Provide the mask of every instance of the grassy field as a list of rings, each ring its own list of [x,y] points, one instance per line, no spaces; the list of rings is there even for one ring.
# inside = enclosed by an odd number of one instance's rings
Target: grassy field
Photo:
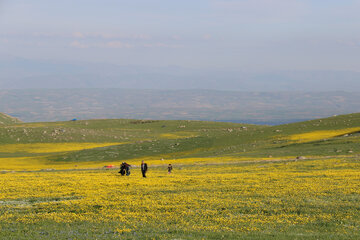
[[[360,113],[329,118],[270,127],[254,125],[193,121],[167,121],[137,120],[95,120],[68,122],[36,123],[26,123],[8,124],[0,127],[0,169],[9,170],[27,170],[29,165],[39,169],[48,168],[58,168],[62,166],[79,168],[100,167],[105,163],[118,165],[121,161],[127,161],[136,165],[143,157],[153,164],[160,164],[164,161],[181,162],[192,157],[201,161],[221,162],[226,161],[241,161],[249,159],[284,158],[294,158],[300,156],[311,157],[346,156],[352,156],[360,153],[359,143],[360,119]],[[22,169],[19,162],[27,159]]]
[[[360,199],[360,162],[354,158],[339,158],[296,161],[262,162],[210,165],[189,165],[175,166],[173,173],[168,175],[165,167],[151,167],[147,178],[143,179],[138,168],[133,168],[130,177],[120,177],[115,170],[98,170],[35,172],[18,172],[3,174],[0,179],[0,238],[5,239],[174,239],[356,239],[360,237],[360,216],[358,203]]]
[[[270,127],[253,125],[192,121],[114,120],[94,120],[69,122],[35,123],[8,122],[0,127],[0,200],[0,239],[355,239],[360,238],[360,209],[358,203],[360,199],[360,134],[360,113]],[[120,177],[116,169],[104,170],[103,165],[119,165],[123,160],[133,165],[130,177]],[[148,178],[142,179],[138,165],[144,159],[149,165]],[[174,173],[167,174],[166,165],[173,163]]]

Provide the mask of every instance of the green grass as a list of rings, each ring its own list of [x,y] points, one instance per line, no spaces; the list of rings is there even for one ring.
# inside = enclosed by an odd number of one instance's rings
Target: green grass
[[[2,113],[0,113],[0,126],[3,126],[12,124],[17,123],[19,123],[22,122],[18,119]]]
[[[117,146],[63,153],[44,154],[22,153],[0,153],[0,157],[15,157],[38,156],[47,155],[49,160],[56,162],[62,161],[71,162],[88,161],[92,162],[111,161],[120,161],[145,157],[161,158],[220,157],[228,156],[237,158],[246,157],[262,158],[271,156],[278,158],[290,156],[325,156],[354,155],[360,153],[358,145],[360,141],[358,134],[351,134],[345,137],[334,137],[329,139],[303,143],[292,142],[286,139],[290,135],[322,130],[335,130],[356,127],[360,127],[360,114],[352,114],[270,127],[266,126],[229,123],[196,121],[184,121],[178,120],[168,121],[162,120],[154,121],[125,119],[103,120],[93,120],[39,123],[20,123],[10,122],[0,128],[0,144],[33,143],[91,142],[126,142],[126,144]],[[184,136],[178,139],[163,137],[167,134]]]

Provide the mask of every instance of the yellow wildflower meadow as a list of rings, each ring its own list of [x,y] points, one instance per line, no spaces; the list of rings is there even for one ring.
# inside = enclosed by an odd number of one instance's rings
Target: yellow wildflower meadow
[[[61,230],[55,230],[52,234],[50,226],[65,226],[73,231],[82,224],[86,225],[88,237],[98,231],[105,235],[96,235],[98,239],[106,239],[105,234],[120,235],[126,238],[143,238],[160,236],[164,239],[183,238],[220,238],[225,235],[232,239],[245,234],[286,234],[306,234],[310,236],[338,236],[342,238],[358,236],[360,221],[357,203],[360,198],[360,164],[357,159],[343,159],[325,159],[321,160],[272,162],[185,166],[175,165],[173,173],[167,174],[166,166],[150,167],[147,178],[142,178],[138,168],[133,168],[131,175],[122,177],[114,170],[61,171],[45,172],[18,172],[2,174],[0,180],[0,227],[15,224],[20,228],[25,227],[35,237],[41,226],[46,226],[50,235],[55,233],[61,238]],[[98,230],[101,228],[112,229],[108,231]]]
[[[124,142],[119,142],[101,143],[83,142],[85,143],[77,142],[73,142],[69,143],[34,143],[18,144],[20,143],[14,144],[4,144],[0,145],[0,153],[22,153],[20,152],[27,153],[49,153],[64,152],[77,151],[81,150],[88,149],[103,147],[125,144]]]
[[[176,134],[174,133],[168,133],[160,134],[161,139],[162,138],[169,139],[179,139],[186,138],[197,137],[198,135],[193,134],[195,133],[189,132],[177,132]]]
[[[295,134],[288,137],[290,140],[298,142],[307,142],[320,140],[339,136],[347,134],[351,134],[351,133],[360,131],[359,127],[355,128],[350,128],[335,130],[327,130],[315,131],[299,134]]]

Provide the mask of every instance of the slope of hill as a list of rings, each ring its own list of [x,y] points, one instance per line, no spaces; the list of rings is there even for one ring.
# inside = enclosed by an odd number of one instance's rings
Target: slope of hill
[[[308,121],[274,126],[261,130],[261,135],[257,135],[257,139],[253,141],[253,145],[248,153],[242,154],[244,156],[264,157],[269,156],[275,157],[290,156],[327,156],[352,155],[360,153],[360,149],[358,146],[360,127],[360,113],[355,114],[341,115],[323,119],[319,119]]]
[[[298,156],[310,157],[353,156],[360,153],[360,147],[358,147],[360,127],[360,114],[352,114],[270,127],[266,126],[217,122],[190,121],[140,120],[121,119],[109,120],[93,120],[40,123],[24,123],[0,127],[0,169],[12,169],[43,168],[47,166],[67,168],[77,166],[81,167],[100,166],[107,163],[116,164],[124,160],[136,165],[142,159],[146,159],[153,164],[177,163],[182,164],[197,162],[219,162],[255,160],[293,159]]]
[[[16,118],[3,113],[0,113],[0,126],[4,125],[8,125],[18,123],[22,122],[20,120]]]

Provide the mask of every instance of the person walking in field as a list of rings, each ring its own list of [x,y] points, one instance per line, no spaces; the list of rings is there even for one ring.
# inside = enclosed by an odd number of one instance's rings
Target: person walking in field
[[[143,160],[141,164],[141,169],[142,175],[145,179],[146,178],[146,174],[148,167],[146,163],[145,164]]]
[[[171,164],[169,164],[168,167],[168,174],[171,174],[171,172],[173,168]]]

